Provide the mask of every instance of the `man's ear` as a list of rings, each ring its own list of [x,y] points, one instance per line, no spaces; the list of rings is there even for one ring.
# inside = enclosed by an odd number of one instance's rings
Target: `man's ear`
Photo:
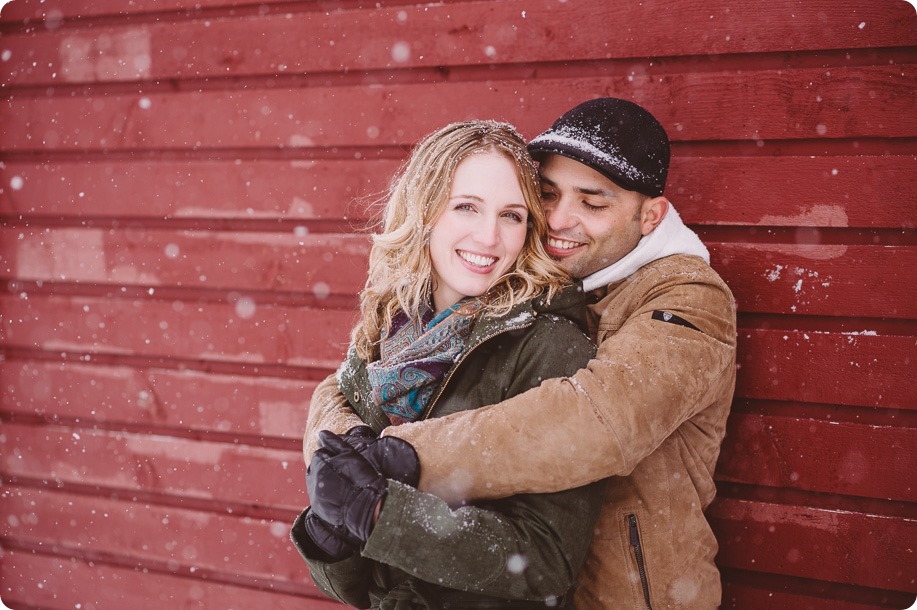
[[[641,221],[641,234],[644,236],[652,232],[664,218],[669,208],[669,203],[665,197],[661,197],[650,198],[646,199],[641,206],[640,223]]]

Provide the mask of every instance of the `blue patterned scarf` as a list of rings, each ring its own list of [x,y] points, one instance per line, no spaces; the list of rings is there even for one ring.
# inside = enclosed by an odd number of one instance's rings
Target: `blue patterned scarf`
[[[373,402],[383,410],[394,425],[415,421],[420,418],[438,388],[462,352],[481,305],[468,298],[436,315],[429,308],[422,312],[420,319],[411,319],[402,312],[397,315],[387,336],[381,340],[380,359],[367,365],[368,379],[371,387]]]

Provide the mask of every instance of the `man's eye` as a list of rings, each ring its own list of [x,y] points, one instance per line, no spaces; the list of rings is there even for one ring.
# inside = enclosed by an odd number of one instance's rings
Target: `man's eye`
[[[541,196],[543,201],[553,200],[556,196],[553,192],[543,191],[542,190]]]
[[[598,211],[603,209],[607,206],[600,206],[592,205],[586,201],[582,201],[583,206],[590,211]]]

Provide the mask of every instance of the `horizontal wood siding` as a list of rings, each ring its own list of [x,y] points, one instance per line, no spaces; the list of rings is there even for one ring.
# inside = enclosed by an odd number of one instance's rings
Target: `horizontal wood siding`
[[[0,597],[15,608],[330,608],[286,538],[290,522],[307,502],[300,439],[311,392],[342,358],[366,269],[372,204],[417,139],[447,122],[468,118],[504,118],[531,138],[574,104],[596,96],[616,95],[642,103],[662,121],[674,142],[668,196],[710,247],[713,265],[731,286],[739,304],[739,369],[735,403],[716,475],[720,494],[708,512],[719,538],[726,609],[798,608],[855,610],[908,607],[917,593],[917,459],[917,304],[917,171],[917,15],[905,1],[800,0],[754,1],[447,0],[436,4],[353,0],[149,0],[13,0],[0,14],[0,365]]]

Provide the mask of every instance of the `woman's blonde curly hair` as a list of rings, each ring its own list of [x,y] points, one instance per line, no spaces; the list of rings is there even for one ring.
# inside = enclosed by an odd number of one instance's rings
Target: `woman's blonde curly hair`
[[[528,229],[524,245],[515,263],[480,299],[483,305],[483,315],[503,315],[517,303],[544,294],[549,298],[570,281],[569,277],[545,252],[543,242],[547,229],[546,219],[541,205],[540,186],[536,168],[523,139],[512,125],[500,122],[474,120],[451,124],[429,135],[418,144],[390,187],[384,206],[381,232],[373,235],[367,283],[360,295],[360,318],[352,333],[352,343],[358,355],[368,363],[378,357],[380,339],[386,335],[396,314],[401,310],[411,317],[419,317],[421,310],[431,302],[433,288],[433,268],[428,246],[430,233],[444,208],[450,192],[456,168],[469,155],[482,152],[496,152],[504,155],[514,164],[528,211]]]

